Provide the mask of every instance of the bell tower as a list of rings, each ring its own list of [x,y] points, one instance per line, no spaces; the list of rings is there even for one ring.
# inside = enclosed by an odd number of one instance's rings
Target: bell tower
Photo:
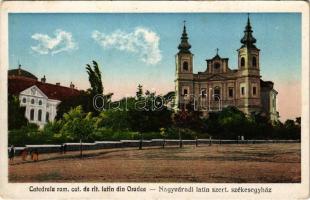
[[[253,31],[251,26],[249,14],[248,15],[247,24],[246,24],[243,38],[239,41],[243,44],[238,50],[238,61],[239,79],[238,77],[239,92],[237,89],[237,93],[239,100],[238,106],[240,110],[244,111],[245,113],[249,114],[253,112],[259,112],[261,106],[260,95],[260,69],[259,54],[260,50],[255,46],[256,40],[252,35]]]
[[[175,108],[176,110],[184,108],[187,103],[188,104],[193,93],[194,95],[192,80],[193,82],[193,55],[190,51],[191,46],[188,41],[188,36],[186,30],[186,25],[184,20],[183,32],[181,37],[181,41],[178,47],[179,51],[175,56],[176,66],[176,72],[175,77],[176,75],[175,84]]]

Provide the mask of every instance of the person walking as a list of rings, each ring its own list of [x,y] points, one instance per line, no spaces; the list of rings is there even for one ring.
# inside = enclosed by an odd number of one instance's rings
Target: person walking
[[[14,145],[11,145],[9,152],[9,160],[12,161],[14,160],[15,153],[15,149]]]
[[[36,148],[32,150],[31,156],[33,161],[38,161],[39,155],[38,149]]]
[[[23,149],[21,153],[22,159],[24,161],[26,161],[28,155],[28,151],[27,147]]]

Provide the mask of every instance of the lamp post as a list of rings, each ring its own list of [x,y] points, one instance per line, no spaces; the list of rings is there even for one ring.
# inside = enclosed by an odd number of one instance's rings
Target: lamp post
[[[182,148],[183,146],[181,134],[180,129],[179,127],[179,147]]]
[[[142,150],[142,146],[143,140],[142,131],[140,134],[139,148],[139,150]]]
[[[210,86],[209,91],[209,111],[211,111],[211,100],[212,94],[211,96],[212,92],[211,94],[212,88]]]
[[[80,156],[82,159],[83,154],[82,156],[82,140],[81,131],[79,131],[80,147]]]

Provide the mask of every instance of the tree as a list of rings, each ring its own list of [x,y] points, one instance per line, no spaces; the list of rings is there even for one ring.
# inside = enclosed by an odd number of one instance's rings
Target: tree
[[[143,86],[139,84],[138,87],[138,89],[136,93],[136,96],[138,100],[142,98],[143,94],[143,88],[142,90]]]
[[[167,137],[167,133],[165,128],[161,128],[159,129],[160,133],[160,134],[163,138],[163,148],[165,148],[165,141]]]
[[[183,145],[181,132],[180,129],[180,128],[184,128],[187,127],[188,123],[186,123],[190,120],[190,116],[189,113],[185,110],[184,109],[178,112],[173,114],[172,116],[173,122],[176,126],[177,128],[178,126],[178,130],[179,138],[180,142],[179,143],[181,149]]]
[[[92,119],[92,115],[89,111],[89,113],[84,113],[82,107],[83,106],[79,106],[75,108],[70,110],[69,112],[64,114],[63,119],[63,126],[61,130],[60,131],[61,134],[68,137],[72,137],[76,139],[79,139],[80,143],[80,155],[82,158],[82,141],[87,140],[89,136],[94,130],[94,126],[95,122],[93,117]]]
[[[295,123],[299,126],[301,126],[301,117],[297,117],[295,121]]]
[[[98,94],[103,94],[103,90],[104,90],[101,78],[101,72],[99,68],[98,63],[96,61],[92,61],[92,64],[94,65],[90,66],[91,65],[87,64],[86,69],[89,76],[89,80],[91,87],[91,92],[92,96],[94,96]]]
[[[28,121],[27,120],[25,116],[25,107],[20,107],[20,102],[18,97],[14,95],[8,95],[8,126],[9,130],[14,129],[19,129],[23,126],[26,126]]]
[[[83,108],[84,112],[93,112],[94,110],[92,100],[92,98],[90,94],[90,91],[84,91],[82,90],[80,91],[78,96],[68,98],[62,101],[57,107],[57,114],[56,119],[61,119],[65,113],[67,113],[72,109],[80,105]]]
[[[284,124],[284,128],[285,128],[283,135],[286,139],[300,139],[301,127],[297,124],[296,124],[294,120],[290,119],[287,119]]]
[[[104,89],[102,81],[101,71],[100,71],[98,63],[96,61],[92,61],[92,66],[88,64],[87,63],[86,70],[87,71],[89,78],[89,80],[91,87],[89,90],[90,92],[91,105],[93,105],[92,110],[92,111],[95,115],[99,115],[99,114],[101,110],[95,109],[93,104],[95,99],[93,98],[97,95],[102,95],[103,98],[97,98],[96,101],[97,108],[102,108],[106,109],[108,108],[110,103],[111,103],[111,100],[113,93],[109,93],[105,95],[104,94]]]

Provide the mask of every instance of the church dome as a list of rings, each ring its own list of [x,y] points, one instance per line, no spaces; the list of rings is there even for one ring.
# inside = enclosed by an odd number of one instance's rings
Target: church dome
[[[29,72],[20,68],[22,67],[20,65],[18,69],[12,69],[8,71],[8,76],[18,76],[32,79],[37,80],[39,79],[36,76]]]

